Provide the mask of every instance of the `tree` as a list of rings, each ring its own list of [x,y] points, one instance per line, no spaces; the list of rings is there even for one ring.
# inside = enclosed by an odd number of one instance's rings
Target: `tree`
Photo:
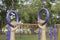
[[[12,1],[12,0],[7,1],[9,0],[1,0],[2,2],[2,4],[0,4],[0,31],[6,24],[6,20],[5,19],[7,11],[7,10],[12,9],[12,3],[11,5]],[[18,5],[17,2],[19,1],[15,0],[14,1],[14,7],[13,8],[14,10],[17,9]]]
[[[2,0],[3,4],[6,6],[6,10],[13,9],[18,9],[16,8],[20,5],[18,5],[18,0],[8,0],[10,1],[6,0]],[[12,6],[12,4],[13,4],[13,5]]]
[[[59,8],[60,4],[60,3],[56,3],[56,5],[52,6],[51,9],[52,13],[55,13],[52,15],[56,15],[53,17],[55,20],[54,22],[58,24],[59,22],[60,24],[59,20],[60,22],[60,13],[59,15],[60,11],[60,6]]]
[[[6,13],[5,8],[3,5],[0,5],[0,33],[2,29],[5,25],[6,24],[5,19],[6,15],[5,17]]]

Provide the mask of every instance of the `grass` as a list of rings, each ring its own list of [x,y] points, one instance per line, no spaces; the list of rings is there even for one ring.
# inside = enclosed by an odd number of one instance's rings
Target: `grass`
[[[4,35],[0,35],[0,40],[6,40],[6,36]]]
[[[18,40],[38,40],[38,36],[36,35],[17,35],[15,39]],[[0,40],[6,40],[6,36],[4,35],[0,35]]]
[[[14,39],[19,40],[38,40],[38,35],[16,35],[16,38]],[[4,35],[0,35],[0,40],[6,40],[6,36]],[[49,40],[51,39],[47,37],[47,40]],[[60,39],[60,36],[59,37]],[[58,38],[58,40],[59,40],[59,39]]]
[[[16,36],[15,40],[38,40],[38,35],[16,35]],[[6,40],[6,36],[4,35],[0,35],[0,40]],[[49,38],[46,39],[49,40]]]
[[[38,39],[37,35],[23,35],[21,36],[20,34],[20,37],[16,37],[16,40],[38,40]]]

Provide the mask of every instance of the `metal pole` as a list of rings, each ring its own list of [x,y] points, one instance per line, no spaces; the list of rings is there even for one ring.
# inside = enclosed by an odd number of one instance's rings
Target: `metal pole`
[[[56,30],[57,32],[56,28],[56,24],[54,24],[54,40],[56,40],[56,33],[57,35]]]

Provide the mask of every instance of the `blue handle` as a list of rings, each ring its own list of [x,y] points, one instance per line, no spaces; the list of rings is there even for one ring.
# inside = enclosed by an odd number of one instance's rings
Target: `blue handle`
[[[11,23],[9,18],[10,14],[14,13],[16,18],[17,23],[19,21],[18,14],[13,10],[9,10],[7,13],[6,17],[6,21],[9,26],[13,26]]]
[[[49,16],[49,12],[48,9],[47,9],[43,7],[42,9],[38,11],[38,22],[40,20],[41,16],[42,15],[40,15],[43,10],[47,11],[46,12],[46,15],[45,22],[42,23],[42,25],[46,24],[48,22],[50,14]]]

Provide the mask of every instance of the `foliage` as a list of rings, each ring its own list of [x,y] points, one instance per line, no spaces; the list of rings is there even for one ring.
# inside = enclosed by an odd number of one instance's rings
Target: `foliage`
[[[6,14],[8,9],[12,9],[12,4],[11,5],[12,1],[12,0],[7,1],[9,0],[1,0],[2,2],[0,5],[0,31],[6,24],[6,19],[5,21]],[[17,2],[17,0],[14,0],[14,7],[13,8],[16,9],[18,5]]]
[[[37,14],[38,14],[38,10],[40,10],[42,8],[41,0],[20,0],[20,1],[17,0],[13,0],[14,1],[14,4],[12,8],[12,4],[13,3],[12,0],[10,0],[8,1],[8,0],[2,0],[2,4],[0,5],[0,10],[2,11],[0,12],[0,21],[1,23],[0,23],[1,25],[0,26],[2,28],[2,26],[4,26],[7,23],[5,22],[6,12],[7,12],[7,10],[9,10],[9,9],[14,9],[14,10],[17,10],[18,9],[19,20],[22,21],[23,23],[37,23]],[[52,1],[52,0],[45,0],[47,4],[43,6],[48,9],[50,13],[50,19],[49,19],[48,26],[49,24],[60,23],[59,21],[60,21],[60,14],[59,13],[60,13],[60,8],[59,7],[60,7],[60,3],[56,3],[55,7],[54,5],[50,4],[51,1],[53,3],[55,0]],[[44,13],[41,15],[43,19],[45,18],[44,15],[43,15]],[[59,16],[59,18],[56,18],[57,16]],[[19,4],[19,2],[21,3]],[[29,3],[28,5],[27,3]],[[55,15],[54,17],[53,15]],[[4,24],[3,23],[4,23]],[[3,24],[3,25],[2,25]]]
[[[2,0],[3,4],[6,6],[7,10],[12,9],[16,9],[18,6],[18,0],[12,0],[14,1],[11,0],[7,1],[9,0]],[[13,8],[12,6],[13,3]]]
[[[58,24],[59,22],[60,24],[59,20],[60,22],[60,13],[59,15],[60,11],[60,6],[59,8],[60,4],[60,3],[55,4],[57,5],[51,7],[51,13],[53,13],[52,16],[55,15],[55,16],[51,18],[56,20],[53,22]]]

